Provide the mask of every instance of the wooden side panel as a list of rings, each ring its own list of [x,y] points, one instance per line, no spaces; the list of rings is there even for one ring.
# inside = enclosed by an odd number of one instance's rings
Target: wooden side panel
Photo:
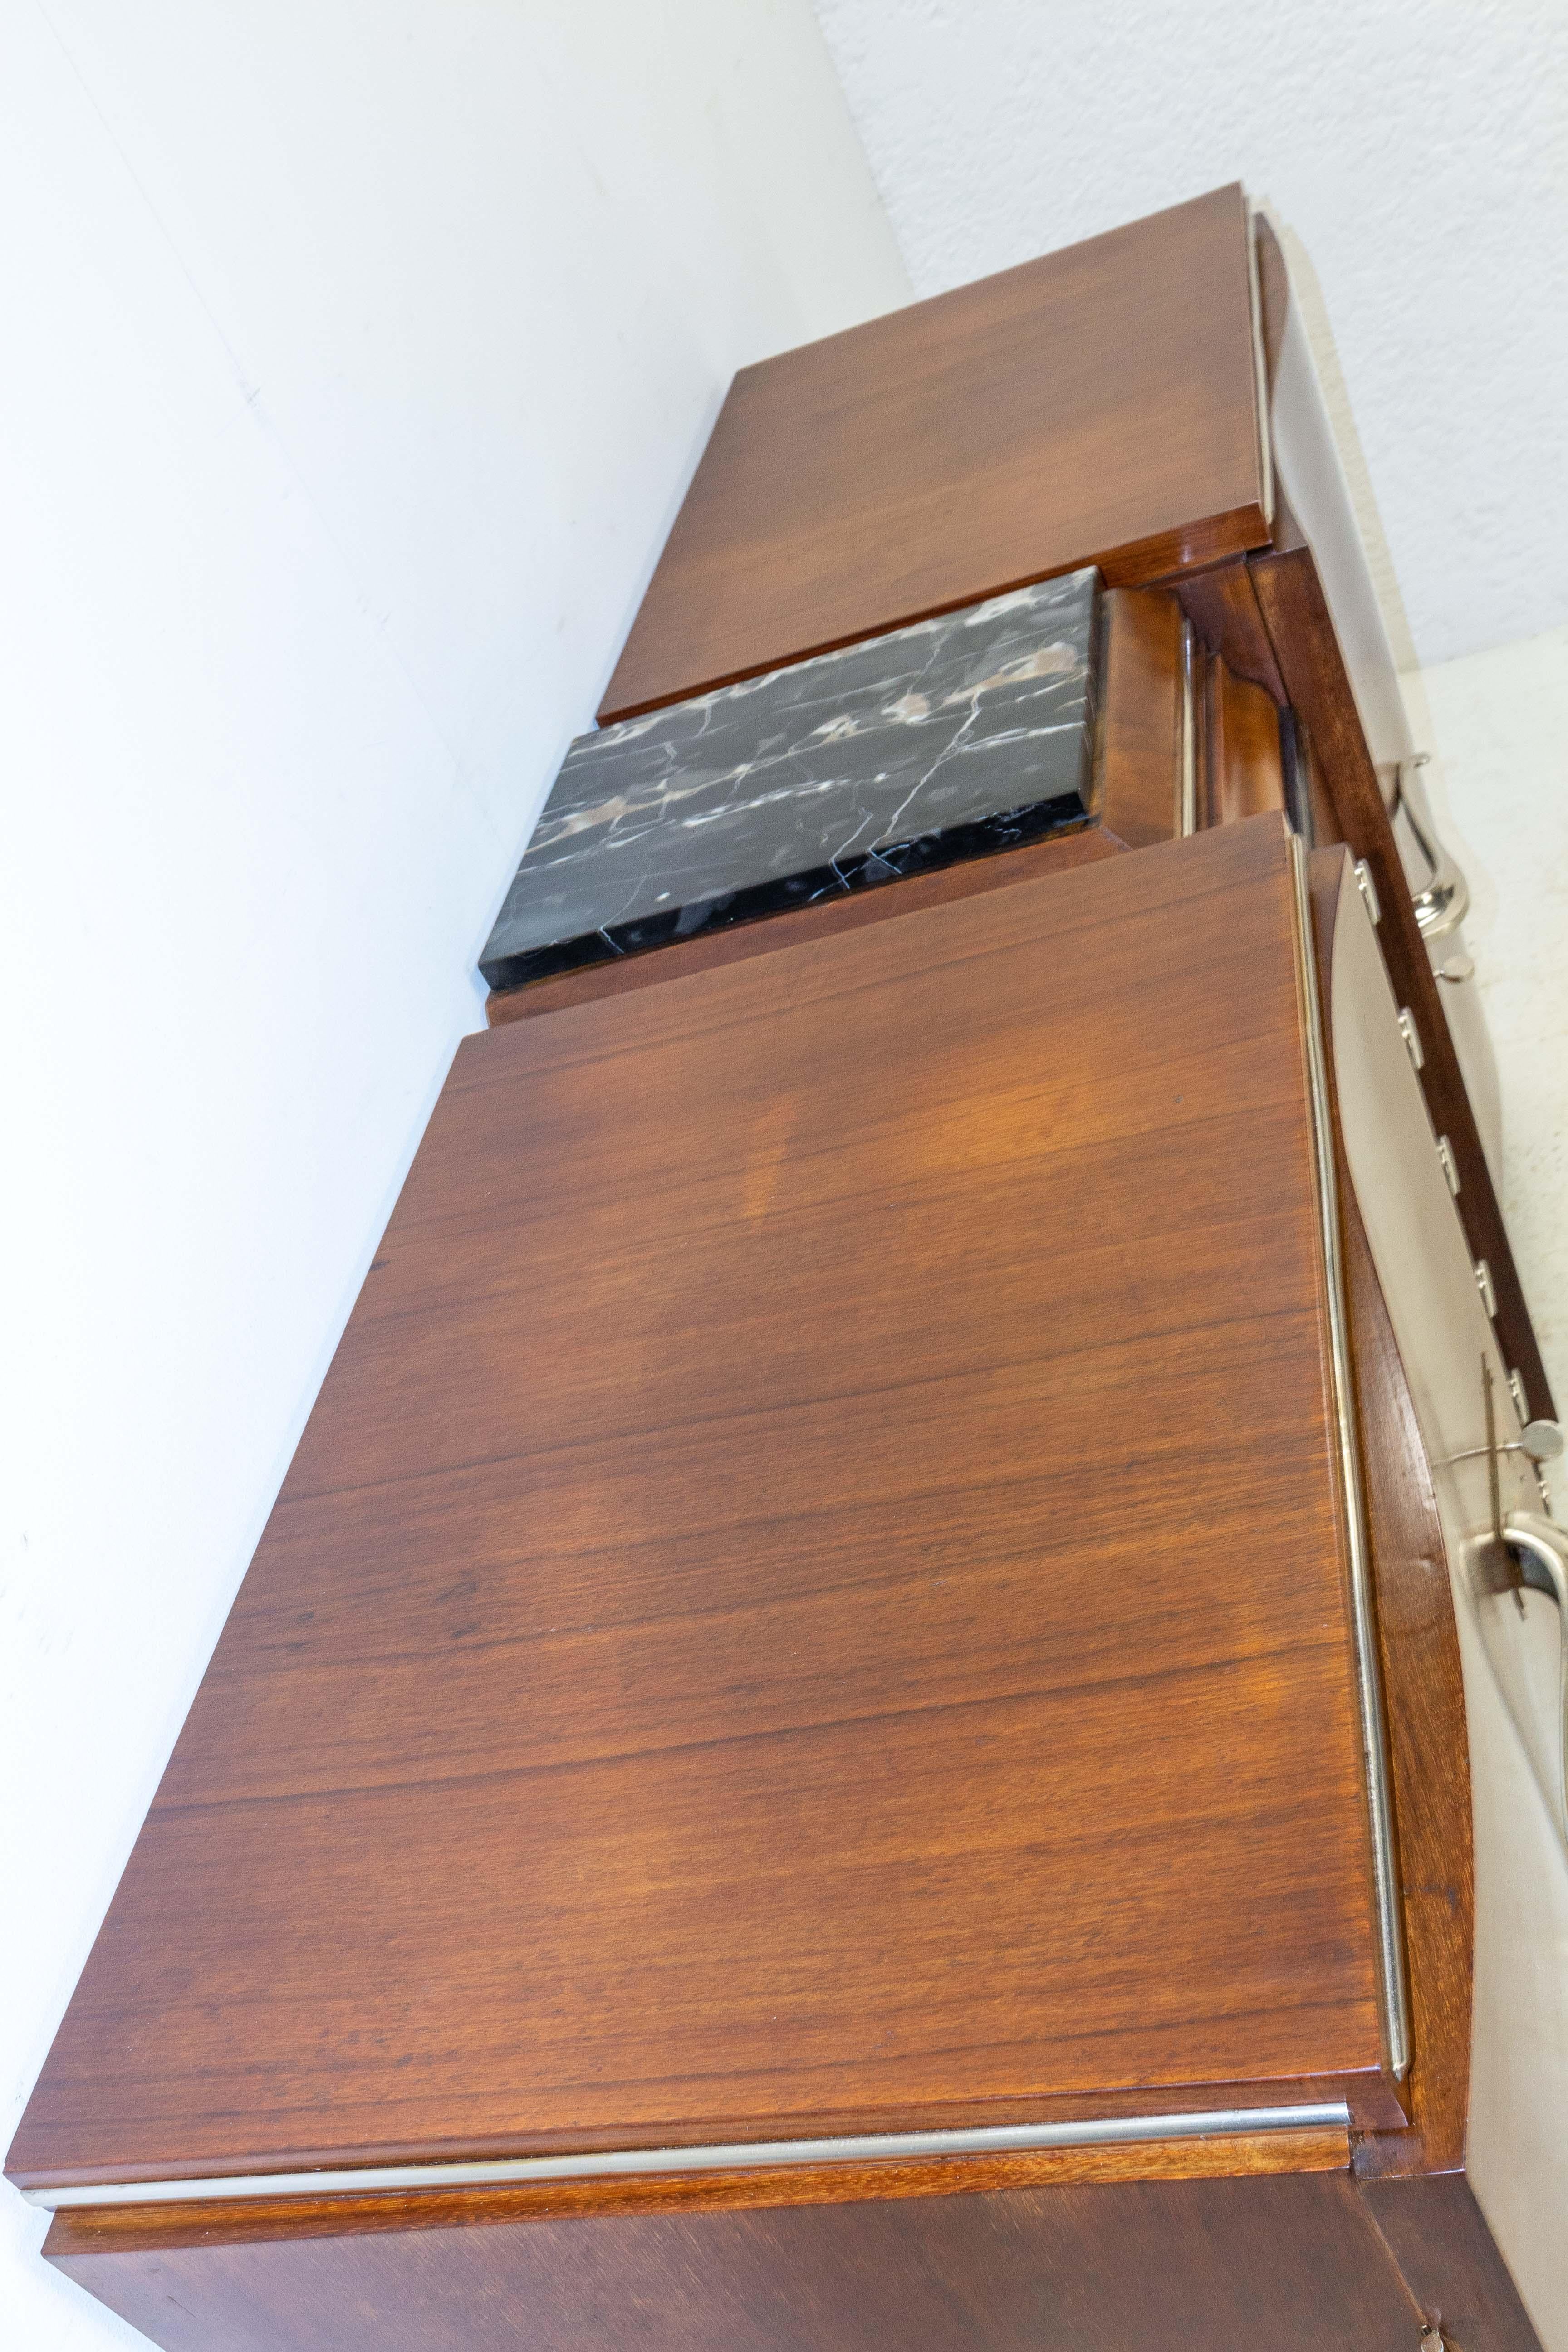
[[[1474,1880],[1465,1698],[1446,1546],[1415,1407],[1370,1252],[1339,1129],[1336,1099],[1335,1129],[1342,1222],[1400,1863],[1413,2030],[1411,2128],[1360,2137],[1355,2168],[1363,2177],[1458,2169],[1464,2162],[1473,1991]],[[1331,1076],[1334,1054],[1333,945],[1339,921],[1365,921],[1343,848],[1319,851],[1310,861],[1314,930]]]
[[[1194,2088],[1342,2082],[1358,2103],[1380,2083],[1375,1977],[1285,836],[1268,817],[801,947],[784,969],[767,958],[498,1031],[464,1045],[14,2149],[13,2171],[42,2182],[859,2130],[1179,2105]]]
[[[1215,657],[1206,664],[1205,734],[1208,824],[1234,823],[1267,812],[1284,812],[1284,794],[1278,711],[1262,687],[1236,676],[1223,658]]]
[[[806,2208],[413,2228],[385,2232],[120,2248],[62,2216],[50,2236],[49,2259],[171,2352],[1418,2352],[1420,2317],[1377,2231],[1342,2173],[1290,2178],[1034,2189]]]
[[[1509,1362],[1521,1372],[1533,1414],[1555,1418],[1555,1409],[1478,1130],[1455,1055],[1438,988],[1426,952],[1339,647],[1310,552],[1303,550],[1256,560],[1250,566],[1290,703],[1303,715],[1345,842],[1372,869],[1383,911],[1380,941],[1396,993],[1413,1013],[1425,1054],[1422,1084],[1436,1131],[1449,1138],[1461,1176],[1460,1213],[1474,1255],[1490,1266],[1498,1301],[1496,1327]]]
[[[1541,2352],[1540,2340],[1463,2175],[1450,2173],[1424,2179],[1378,2180],[1362,2183],[1361,2192],[1426,2319],[1437,2329],[1452,2352]]]
[[[1158,592],[1111,589],[1102,599],[1103,649],[1097,771],[1100,824],[1120,843],[1134,849],[1170,840],[1178,829],[1177,807],[1182,709],[1182,612],[1174,598]]]
[[[1265,544],[1245,199],[1237,185],[741,372],[736,377],[603,700],[605,722],[1090,562],[1111,585],[1135,584]]]
[[[1277,706],[1285,700],[1284,688],[1247,561],[1239,558],[1205,571],[1178,575],[1168,585],[1207,648],[1222,656],[1238,677],[1261,686]]]

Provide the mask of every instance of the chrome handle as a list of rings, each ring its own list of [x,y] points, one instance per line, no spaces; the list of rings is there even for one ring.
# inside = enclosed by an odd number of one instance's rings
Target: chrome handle
[[[1400,770],[1393,816],[1403,818],[1428,870],[1430,880],[1413,895],[1418,927],[1425,940],[1441,938],[1459,926],[1469,908],[1469,891],[1466,877],[1437,835],[1420,785],[1412,771],[1424,763],[1424,754]]]
[[[1556,1788],[1552,1791],[1564,1824],[1568,1828],[1568,1533],[1550,1520],[1534,1513],[1511,1513],[1503,1523],[1503,1536],[1523,1586],[1544,1594],[1556,1603],[1561,1620],[1559,1700],[1556,1730]]]

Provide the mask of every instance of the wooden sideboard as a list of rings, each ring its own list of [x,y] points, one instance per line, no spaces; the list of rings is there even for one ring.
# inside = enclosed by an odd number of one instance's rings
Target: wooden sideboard
[[[1345,841],[1372,871],[1385,913],[1384,956],[1426,1052],[1422,1084],[1436,1128],[1455,1151],[1472,1254],[1489,1266],[1506,1352],[1538,1414],[1555,1411],[1511,1255],[1477,1109],[1495,1086],[1467,960],[1446,932],[1435,963],[1411,903],[1411,876],[1391,818],[1417,757],[1300,315],[1274,229],[1236,185],[739,373],[606,689],[600,719],[620,719],[1011,587],[1093,562],[1111,587],[1159,587],[1178,602],[1210,653],[1292,711],[1312,749],[1318,842]]]
[[[1242,2347],[1564,2352],[1567,2027],[1548,1962],[1568,1881],[1539,1706],[1545,1520],[1520,1423],[1545,1396],[1504,1244],[1489,1240],[1495,1324],[1471,1269],[1496,1202],[1397,847],[1352,579],[1287,429],[1317,538],[1291,519],[1268,425],[1289,328],[1238,190],[748,373],[716,433],[611,692],[637,709],[1089,560],[1107,580],[1093,779],[1082,821],[1058,837],[512,989],[460,1052],[6,2164],[54,2216],[46,2255],[170,2351],[535,2346],[542,2352]]]

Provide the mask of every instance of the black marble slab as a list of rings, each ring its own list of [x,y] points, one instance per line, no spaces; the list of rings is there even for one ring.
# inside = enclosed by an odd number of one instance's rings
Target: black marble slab
[[[570,747],[479,962],[484,978],[497,990],[1082,826],[1089,819],[1098,572],[1085,569],[586,734]]]

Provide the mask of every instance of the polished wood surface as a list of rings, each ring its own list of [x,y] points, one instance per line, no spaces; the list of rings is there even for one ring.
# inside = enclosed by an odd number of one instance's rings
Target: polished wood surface
[[[1237,677],[1262,687],[1277,707],[1287,698],[1246,559],[1237,558],[1203,571],[1179,575],[1169,589],[1207,647],[1221,654]]]
[[[1363,2121],[1390,2109],[1380,2067],[1373,1938],[1285,833],[1267,817],[800,947],[783,971],[770,957],[494,1032],[464,1045],[13,2150],[10,2171],[32,2184],[1150,2109],[1342,2084]]]
[[[1556,1412],[1430,968],[1421,946],[1350,681],[1300,525],[1278,479],[1268,515],[1259,448],[1245,201],[1236,186],[743,372],[735,381],[599,713],[612,719],[1049,573],[1097,560],[1111,586],[1166,585],[1231,670],[1299,709],[1311,746],[1316,839],[1348,841],[1373,866],[1399,938],[1390,955],[1428,1052],[1427,1097],[1460,1162],[1468,1231],[1498,1286],[1500,1333],[1537,1415]],[[1272,397],[1289,289],[1276,237],[1258,223],[1258,334]],[[1385,711],[1400,704],[1386,650],[1360,686]],[[1329,427],[1317,404],[1292,425],[1331,469]]]
[[[1204,722],[1205,821],[1212,825],[1231,823],[1268,812],[1284,812],[1284,792],[1278,709],[1265,688],[1237,676],[1222,657],[1215,656],[1205,663]]]
[[[735,378],[599,709],[605,722],[1092,562],[1111,586],[1132,585],[1266,543],[1245,198],[1236,185],[740,372]]]
[[[1334,1122],[1348,1306],[1352,1324],[1364,1489],[1373,1565],[1412,2010],[1411,2123],[1407,2129],[1359,2135],[1354,2163],[1362,2177],[1450,2170],[1463,2166],[1468,2086],[1473,1978],[1474,1883],[1465,1697],[1446,1545],[1415,1406],[1371,1255],[1341,1137],[1336,1091]],[[1314,935],[1331,1085],[1334,1070],[1334,940],[1339,922],[1366,920],[1347,854],[1342,847],[1316,852],[1310,865]]]
[[[573,2218],[596,2220],[654,2212],[685,2213],[861,2202],[874,2199],[964,2195],[1004,2189],[1345,2172],[1350,2165],[1349,2135],[1342,2126],[909,2161],[780,2166],[657,2176],[623,2176],[459,2190],[196,2200],[187,2203],[62,2210],[51,2221],[50,2252],[150,2252],[222,2240],[230,2242],[438,2227],[484,2227],[495,2222]]]
[[[632,2215],[614,2221],[495,2219],[467,2228],[444,2221],[366,2231],[117,2246],[90,2223],[61,2215],[50,2235],[49,2259],[170,2352],[1419,2352],[1423,2315],[1347,2175],[1322,2172],[1287,2178],[1081,2186],[767,2210]],[[1525,2347],[1478,2338],[1473,2352],[1525,2352]]]
[[[1420,1079],[1436,1132],[1448,1136],[1462,1180],[1458,1206],[1473,1254],[1489,1264],[1497,1297],[1496,1327],[1508,1360],[1521,1374],[1534,1415],[1554,1418],[1555,1409],[1489,1169],[1403,869],[1358,718],[1349,679],[1310,553],[1305,550],[1255,560],[1250,567],[1290,701],[1306,719],[1318,763],[1338,814],[1341,835],[1355,856],[1368,861],[1382,907],[1380,942],[1397,997],[1412,1012],[1426,1056]]]
[[[1098,822],[1113,842],[1130,849],[1172,839],[1179,829],[1179,790],[1183,698],[1182,611],[1174,597],[1157,591],[1107,590],[1101,604],[1102,651],[1096,772]]]

